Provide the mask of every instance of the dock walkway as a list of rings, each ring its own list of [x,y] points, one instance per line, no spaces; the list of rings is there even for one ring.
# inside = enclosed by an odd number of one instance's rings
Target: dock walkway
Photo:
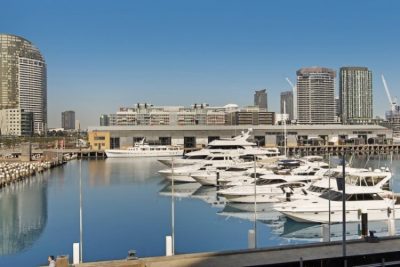
[[[159,257],[141,258],[137,260],[121,260],[87,263],[75,265],[81,267],[92,267],[96,266],[103,267],[183,267],[233,266],[300,266],[300,257],[304,262],[304,266],[341,266],[336,264],[341,261],[342,251],[342,242],[332,242],[330,243],[318,243],[303,245],[294,245],[260,249],[241,250],[224,252],[207,253],[185,254],[166,257]],[[347,242],[347,255],[353,264],[347,266],[352,266],[366,264],[394,261],[400,259],[400,238],[391,238],[381,238],[379,243],[371,243],[364,240],[352,240]],[[336,259],[337,261],[335,265],[330,264],[326,265],[321,262],[322,265],[307,265],[306,261],[325,259]]]

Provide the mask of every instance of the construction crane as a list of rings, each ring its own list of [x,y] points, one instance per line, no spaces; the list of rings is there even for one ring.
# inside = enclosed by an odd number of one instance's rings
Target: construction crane
[[[397,103],[397,99],[396,98],[392,99],[385,79],[383,75],[381,75],[382,81],[389,101],[391,110],[386,112],[385,114],[386,118],[388,121],[390,126],[393,130],[393,136],[397,138],[400,136],[400,107]]]
[[[389,101],[391,107],[391,111],[396,111],[397,107],[397,100],[395,97],[394,101],[392,100],[387,84],[383,74],[381,76],[384,87]]]
[[[297,88],[291,81],[288,77],[286,77],[286,81],[288,82],[292,89],[293,93],[293,117],[294,117],[293,119],[297,121]]]

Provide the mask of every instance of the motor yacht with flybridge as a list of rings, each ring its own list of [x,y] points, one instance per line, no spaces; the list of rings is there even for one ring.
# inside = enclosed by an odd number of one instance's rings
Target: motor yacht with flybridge
[[[225,138],[217,139],[212,141],[204,148],[200,150],[187,153],[181,158],[173,159],[160,159],[159,161],[164,164],[171,167],[173,163],[175,167],[180,166],[189,165],[201,162],[204,159],[211,154],[215,154],[219,153],[226,154],[231,154],[232,156],[236,156],[244,158],[248,157],[252,159],[256,156],[264,158],[274,158],[280,155],[278,148],[274,147],[269,148],[263,147],[259,147],[256,143],[247,141],[250,137],[253,129],[249,128],[246,132],[241,132],[241,134],[232,138]]]

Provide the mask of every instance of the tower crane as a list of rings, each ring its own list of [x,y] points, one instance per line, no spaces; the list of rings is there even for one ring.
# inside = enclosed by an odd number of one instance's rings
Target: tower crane
[[[293,93],[293,117],[294,117],[293,119],[297,121],[297,88],[291,81],[288,77],[286,77],[286,81],[288,82],[292,89]]]
[[[387,84],[383,74],[381,76],[384,87],[389,101],[391,107],[391,111],[396,111],[397,105],[397,99],[392,100]]]

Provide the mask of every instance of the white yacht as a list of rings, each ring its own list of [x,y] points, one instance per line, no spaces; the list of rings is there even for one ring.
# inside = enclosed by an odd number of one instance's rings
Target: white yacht
[[[276,157],[280,155],[278,148],[270,148],[258,147],[256,143],[247,141],[251,135],[252,129],[250,128],[247,132],[243,132],[239,135],[235,137],[231,138],[223,138],[211,141],[206,147],[198,151],[194,151],[186,154],[180,159],[174,159],[173,166],[178,166],[189,165],[197,163],[204,159],[211,154],[221,153],[226,154],[230,153],[233,156],[240,156],[244,158],[248,157],[252,160],[254,156],[266,158]],[[168,166],[172,165],[172,159],[161,159],[160,162]]]
[[[240,185],[217,191],[222,195],[230,202],[252,203],[257,202],[279,202],[281,201],[275,197],[282,195],[291,194],[298,191],[299,192],[303,191],[308,186],[309,182],[317,179],[321,179],[321,177],[316,175],[315,176],[303,175],[277,175],[273,174],[271,175],[267,175],[257,178],[255,182],[251,181],[254,184],[246,185]]]
[[[386,169],[377,169],[373,171],[365,169],[351,168],[346,168],[346,184],[358,186],[375,186],[384,190],[389,190],[389,182],[392,176],[391,172]],[[316,181],[299,194],[294,193],[290,197],[291,201],[300,199],[304,199],[304,200],[312,198],[317,197],[326,192],[330,189],[337,189],[337,180],[335,179],[342,177],[342,172],[341,167],[337,167],[326,172],[321,180]],[[285,196],[277,197],[283,201],[287,200]]]
[[[253,163],[244,162],[244,163],[234,165],[224,170],[220,169],[214,170],[216,169],[210,169],[202,171],[198,171],[191,174],[191,177],[199,183],[206,186],[217,186],[217,184],[221,185],[225,185],[230,182],[235,181],[238,179],[243,179],[244,175],[246,180],[251,177],[247,177],[255,173],[252,171],[253,167],[252,168]],[[264,175],[265,173],[260,174]],[[217,179],[218,176],[218,181]]]
[[[175,158],[171,159],[169,158],[159,159],[158,161],[169,167],[173,167],[171,166],[178,167],[184,166],[191,165],[198,163],[199,163],[207,158],[211,153],[209,150],[202,149],[200,150],[194,151],[187,153],[186,153],[180,158]]]
[[[175,146],[154,145],[150,145],[146,143],[144,138],[139,142],[135,143],[134,147],[129,147],[126,149],[110,149],[104,150],[108,158],[120,158],[141,157],[163,157],[182,156],[184,151],[181,147]]]
[[[218,169],[223,170],[241,162],[238,158],[235,158],[229,155],[217,154],[210,154],[206,159],[201,162],[196,164],[183,166],[175,168],[170,168],[158,171],[162,175],[167,179],[170,180],[174,179],[174,181],[179,182],[196,182],[191,176],[194,172],[203,171],[209,169],[213,170]]]
[[[287,175],[291,174],[296,175],[314,175],[319,171],[322,175],[329,166],[329,165],[322,161],[322,157],[314,156],[302,158],[302,160],[279,160],[278,163],[273,170],[269,170],[270,165],[260,164],[264,161],[257,161],[256,166],[257,171],[256,178],[268,174],[278,174]],[[236,165],[224,170],[210,170],[192,173],[192,177],[198,182],[203,185],[217,185],[217,173],[218,171],[219,178],[218,183],[221,185],[231,186],[240,185],[252,184],[254,180],[254,172],[253,170],[254,164],[250,165],[246,164],[247,165]]]
[[[356,222],[361,220],[361,211],[365,210],[368,214],[368,221],[374,221],[385,220],[391,218],[393,212],[393,208],[399,209],[395,204],[396,200],[394,196],[390,196],[390,192],[384,191],[380,188],[376,186],[355,186],[346,184],[346,222]],[[331,189],[318,197],[303,200],[299,200],[288,202],[277,207],[275,209],[293,220],[300,222],[327,223],[337,223],[342,222],[342,203],[343,191],[336,189]]]

